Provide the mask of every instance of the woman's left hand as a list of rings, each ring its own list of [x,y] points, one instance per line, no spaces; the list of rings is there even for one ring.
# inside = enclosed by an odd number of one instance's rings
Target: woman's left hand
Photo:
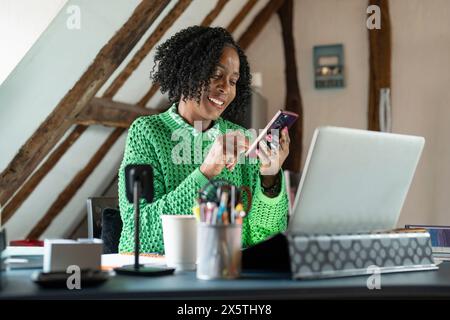
[[[273,176],[277,175],[281,168],[284,162],[289,154],[289,148],[290,140],[287,126],[281,130],[281,135],[280,137],[268,135],[265,139],[271,143],[270,149],[265,141],[261,141],[259,144],[259,149],[257,150],[257,154],[261,162],[260,171],[261,176]]]

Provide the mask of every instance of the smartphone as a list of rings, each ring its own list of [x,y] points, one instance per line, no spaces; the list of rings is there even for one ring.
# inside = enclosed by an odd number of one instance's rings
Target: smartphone
[[[271,134],[271,130],[280,130],[286,127],[290,128],[295,121],[297,120],[298,116],[296,113],[287,111],[279,110],[255,140],[246,152],[244,156],[257,157],[255,152],[258,147],[259,142],[265,138],[267,134]]]

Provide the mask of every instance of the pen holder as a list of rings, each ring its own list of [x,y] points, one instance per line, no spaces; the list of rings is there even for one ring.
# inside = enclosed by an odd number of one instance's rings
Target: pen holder
[[[242,226],[238,224],[220,225],[216,225],[200,222],[197,226],[197,278],[205,280],[220,279],[233,279],[239,277],[241,269],[241,234]]]

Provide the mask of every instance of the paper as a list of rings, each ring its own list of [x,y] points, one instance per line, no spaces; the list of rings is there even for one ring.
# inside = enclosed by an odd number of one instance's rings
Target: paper
[[[8,246],[2,253],[2,257],[6,258],[10,257],[29,256],[43,255],[44,251],[44,247],[31,247],[23,246],[25,247],[17,246]]]
[[[2,253],[2,258],[5,259],[4,262],[5,266],[9,269],[29,269],[42,268],[43,264],[43,247],[12,246],[8,246]]]
[[[3,262],[7,269],[42,269],[43,265],[43,256],[36,255],[34,256],[22,256],[25,258],[6,258]]]
[[[115,268],[124,266],[125,265],[130,265],[134,264],[134,254],[102,254],[102,270],[111,270]],[[145,265],[166,266],[166,262],[165,257],[161,255],[151,254],[141,254],[139,257],[139,263]]]

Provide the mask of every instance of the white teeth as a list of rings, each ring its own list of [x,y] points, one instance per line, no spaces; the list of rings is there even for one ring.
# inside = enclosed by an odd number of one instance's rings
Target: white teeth
[[[223,105],[224,103],[225,102],[209,97],[207,98],[214,103],[219,105]]]

